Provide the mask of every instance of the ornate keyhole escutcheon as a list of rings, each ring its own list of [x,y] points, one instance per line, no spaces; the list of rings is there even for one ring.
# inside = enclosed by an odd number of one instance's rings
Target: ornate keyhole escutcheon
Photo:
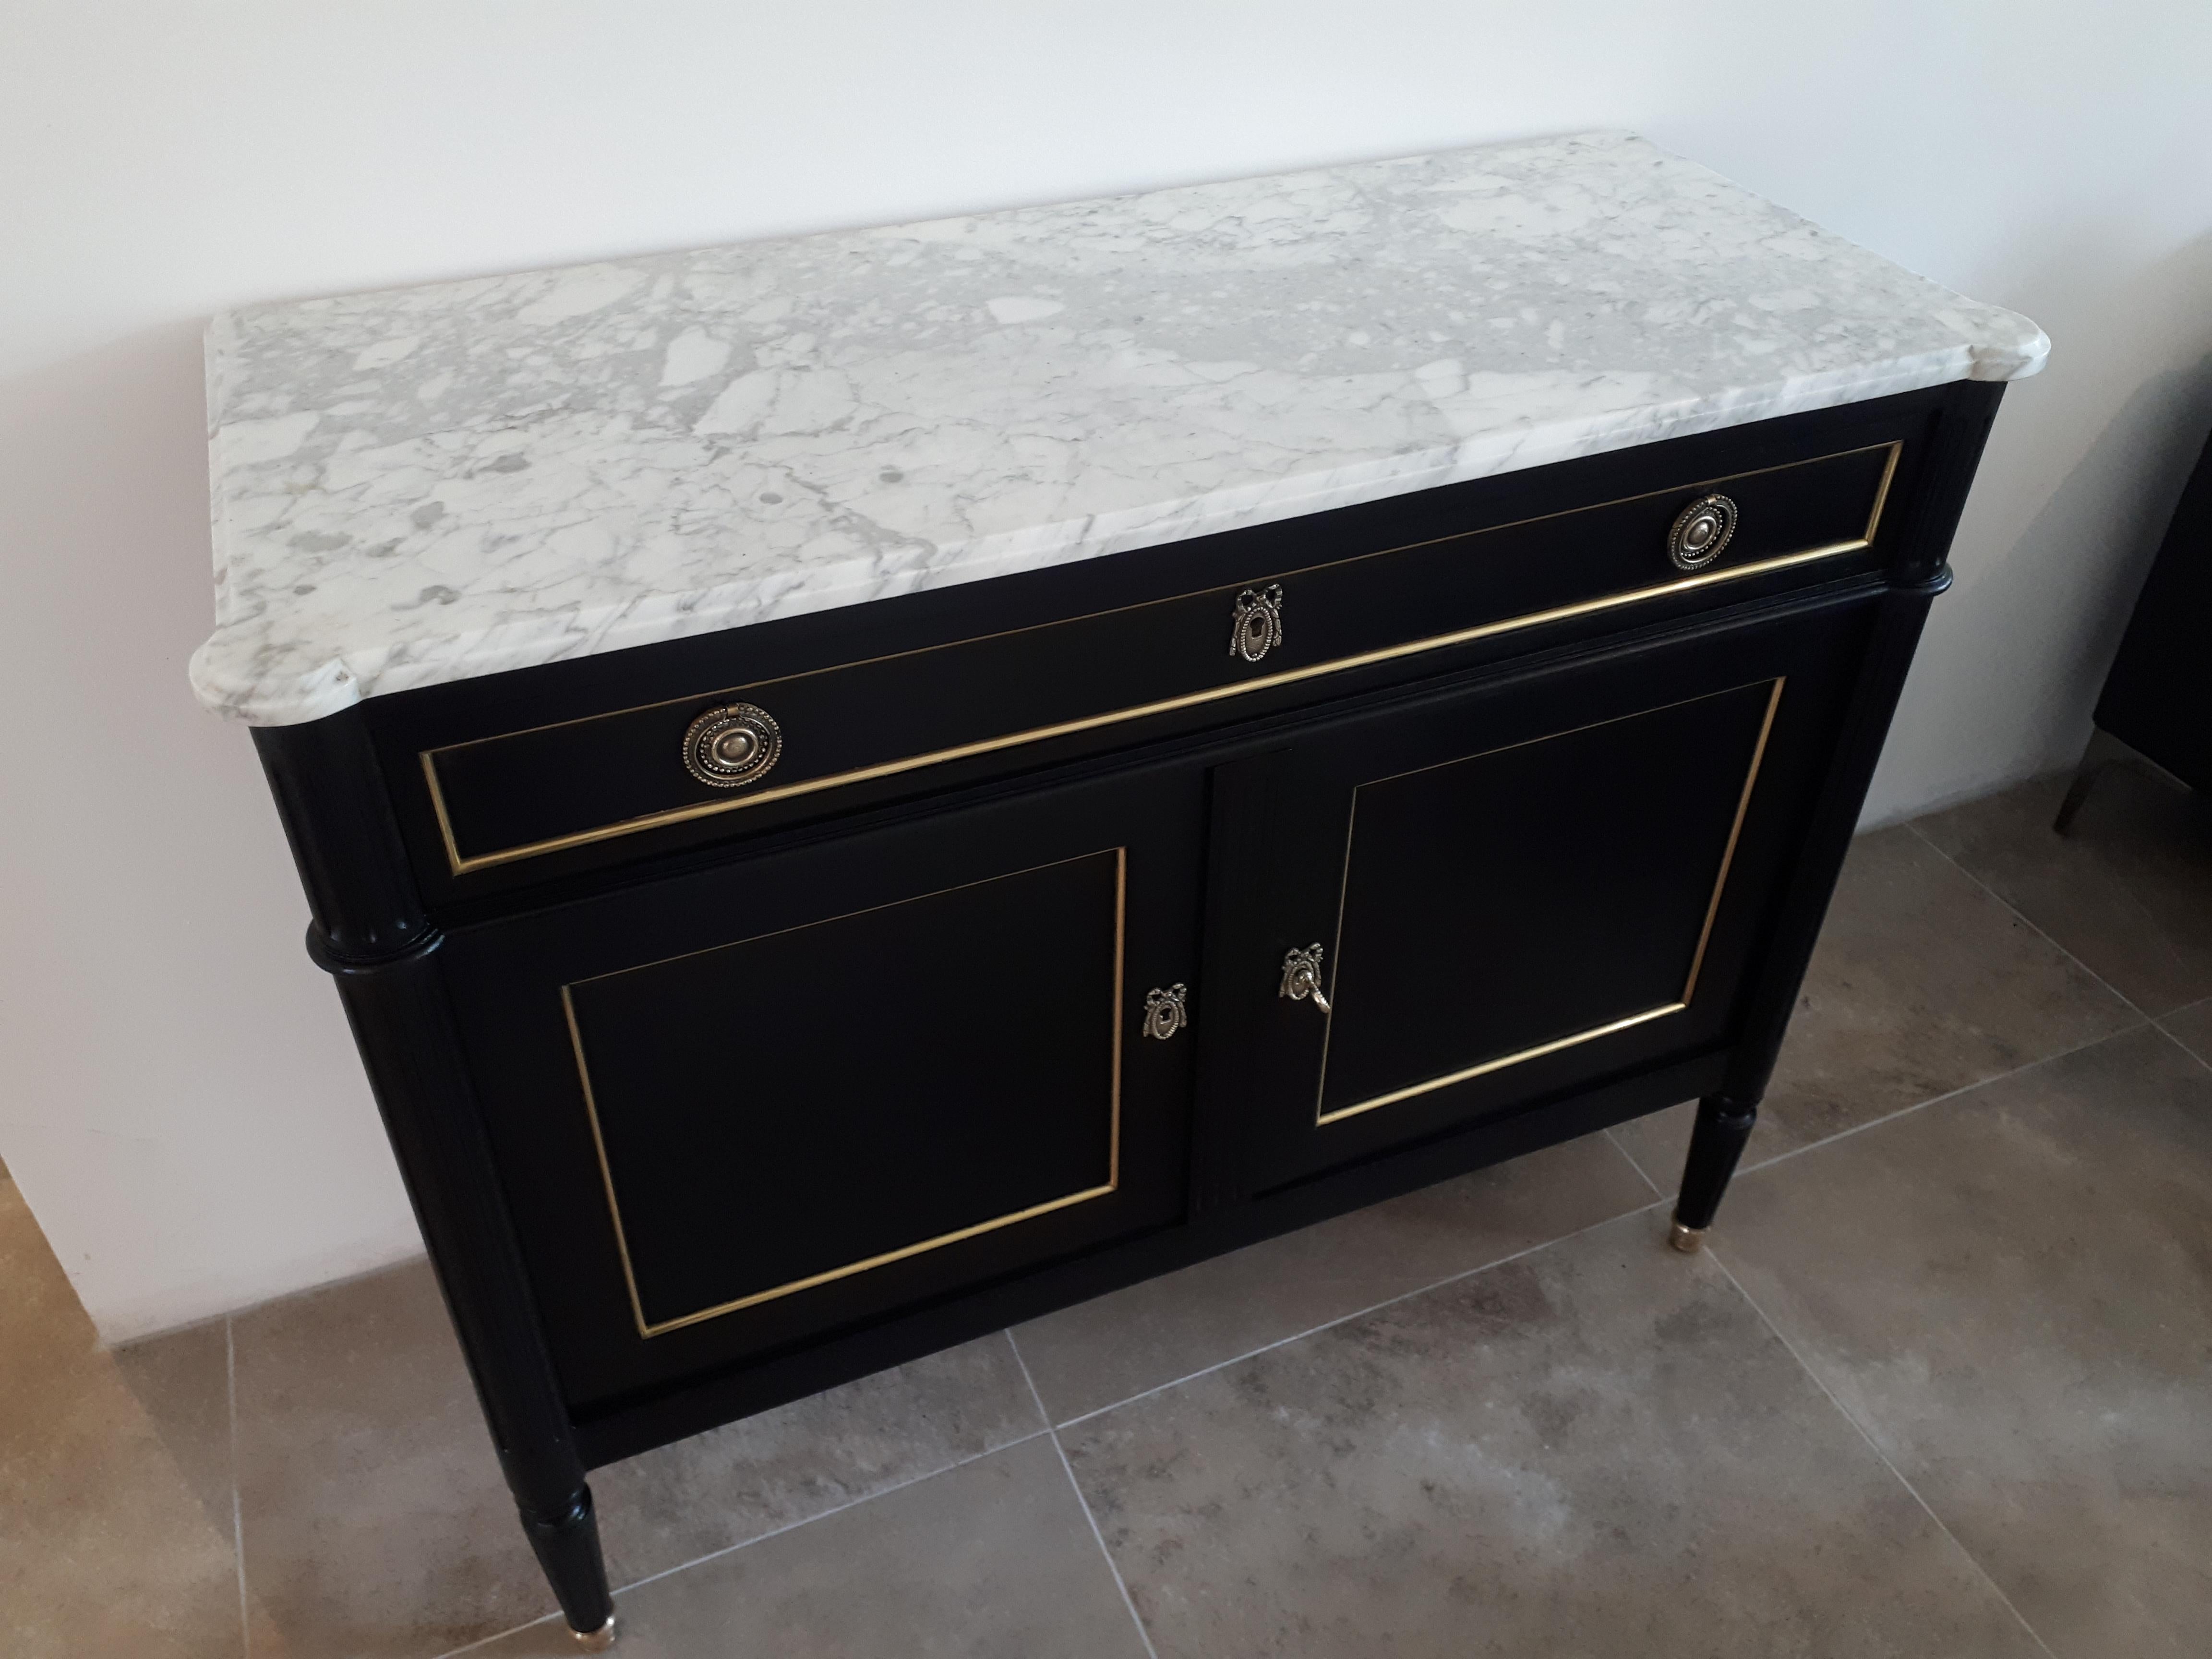
[[[1703,568],[1718,558],[1731,538],[1739,519],[1736,504],[1726,495],[1709,494],[1692,501],[1675,520],[1668,537],[1668,550],[1670,560],[1680,570],[1692,571]]]
[[[1189,1024],[1186,984],[1177,983],[1164,989],[1155,988],[1147,993],[1142,1028],[1145,1037],[1165,1041]]]
[[[1263,589],[1245,588],[1237,598],[1229,650],[1231,656],[1249,663],[1258,663],[1281,643],[1283,636],[1281,613],[1284,592],[1280,584],[1271,584]]]
[[[741,702],[709,709],[694,720],[685,732],[681,753],[685,769],[696,781],[717,788],[738,788],[757,781],[774,767],[781,755],[781,730],[773,717],[757,705]]]
[[[1321,967],[1324,947],[1317,942],[1307,947],[1291,949],[1284,959],[1279,992],[1279,997],[1296,1000],[1310,1000],[1316,1007],[1326,1016],[1331,1012],[1331,1003],[1322,988]]]

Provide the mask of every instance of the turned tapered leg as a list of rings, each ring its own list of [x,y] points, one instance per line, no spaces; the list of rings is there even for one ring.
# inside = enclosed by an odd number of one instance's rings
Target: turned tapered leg
[[[517,1501],[524,1528],[578,1644],[586,1652],[604,1652],[613,1644],[615,1621],[589,1486],[580,1485],[568,1499],[549,1511],[538,1511]]]
[[[1668,1242],[1678,1249],[1690,1253],[1699,1249],[1731,1178],[1756,1119],[1756,1103],[1738,1103],[1717,1094],[1700,1100]]]
[[[580,1647],[602,1652],[614,1642],[614,1613],[584,1467],[513,1229],[442,972],[442,936],[423,912],[358,708],[303,725],[255,728],[255,736],[313,912],[309,955],[335,978],[524,1528]]]

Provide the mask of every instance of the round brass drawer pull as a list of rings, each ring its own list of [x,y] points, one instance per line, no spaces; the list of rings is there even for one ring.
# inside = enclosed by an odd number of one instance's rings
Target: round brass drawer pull
[[[1676,519],[1667,538],[1669,559],[1680,570],[1692,571],[1703,568],[1718,558],[1732,538],[1738,519],[1738,507],[1729,497],[1712,493],[1692,501]]]
[[[763,708],[742,702],[711,708],[693,720],[684,738],[681,755],[686,769],[696,781],[717,788],[734,788],[750,784],[767,774],[780,758],[781,742],[779,725]]]
[[[1284,592],[1279,584],[1271,584],[1263,589],[1246,588],[1236,599],[1228,653],[1248,663],[1258,663],[1283,641],[1283,625],[1281,617]]]
[[[1326,1016],[1332,1012],[1331,1003],[1322,987],[1322,963],[1323,946],[1318,942],[1303,949],[1292,948],[1285,957],[1278,996],[1295,1000],[1310,999],[1316,1008]]]
[[[1145,1037],[1166,1041],[1189,1024],[1187,1000],[1188,987],[1182,982],[1165,989],[1153,988],[1147,993],[1142,1030]]]

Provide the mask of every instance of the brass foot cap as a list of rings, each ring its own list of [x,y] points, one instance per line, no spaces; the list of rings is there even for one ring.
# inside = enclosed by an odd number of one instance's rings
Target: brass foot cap
[[[1682,1253],[1696,1253],[1701,1249],[1705,1240],[1706,1230],[1702,1228],[1691,1228],[1677,1220],[1671,1223],[1668,1242],[1672,1248]]]
[[[573,1638],[581,1650],[587,1653],[601,1653],[611,1649],[616,1638],[616,1618],[611,1614],[603,1626],[595,1631],[572,1631]]]

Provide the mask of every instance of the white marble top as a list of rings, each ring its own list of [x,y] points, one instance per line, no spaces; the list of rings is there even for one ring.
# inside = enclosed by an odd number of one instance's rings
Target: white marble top
[[[208,334],[217,627],[191,666],[203,702],[261,725],[312,720],[376,695],[1143,547],[1663,438],[1967,378],[2000,380],[2035,372],[2048,344],[2033,323],[1949,292],[1634,137],[1603,132],[1079,203],[249,309],[216,318]]]

